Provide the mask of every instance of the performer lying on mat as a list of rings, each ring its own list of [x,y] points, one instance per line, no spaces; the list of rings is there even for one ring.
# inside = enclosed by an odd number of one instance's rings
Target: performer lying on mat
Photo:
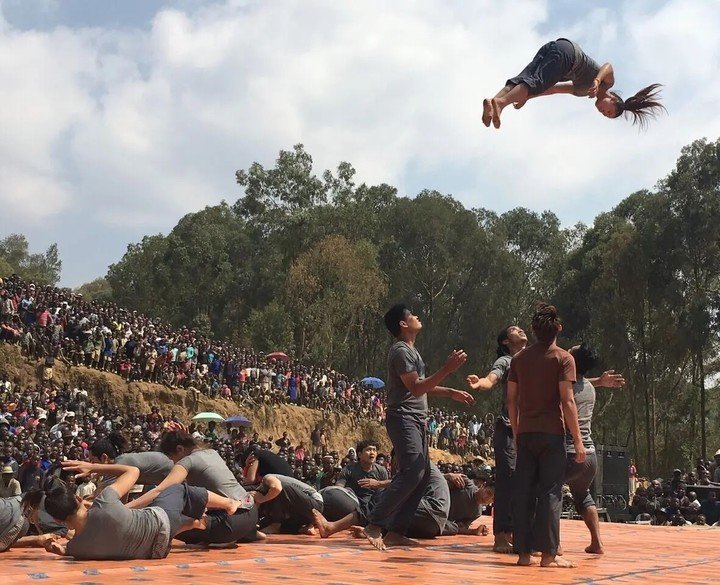
[[[61,481],[55,481],[44,490],[32,490],[23,497],[22,506],[26,512],[34,509],[45,494],[45,507],[55,520],[74,530],[74,537],[64,545],[54,540],[47,543],[46,550],[56,554],[86,560],[122,560],[164,558],[168,554],[172,539],[177,533],[195,528],[205,529],[203,517],[206,509],[222,509],[230,516],[236,512],[241,502],[224,497],[199,487],[192,487],[185,484],[175,484],[158,494],[150,507],[142,509],[128,509],[121,500],[137,482],[139,470],[130,466],[93,464],[79,461],[64,461],[63,468],[83,476],[94,473],[119,476],[117,481],[104,489],[100,495],[91,502],[79,497]]]
[[[575,43],[567,39],[561,38],[544,45],[519,75],[507,80],[505,87],[492,98],[484,99],[482,121],[486,127],[492,123],[495,128],[499,128],[501,123],[500,117],[503,109],[512,103],[516,109],[522,108],[529,98],[557,94],[571,94],[578,97],[595,98],[595,108],[607,118],[616,118],[622,115],[644,128],[649,120],[665,109],[659,100],[660,84],[652,84],[642,89],[632,96],[624,100],[615,92],[610,91],[615,82],[613,68],[610,62],[600,66]]]

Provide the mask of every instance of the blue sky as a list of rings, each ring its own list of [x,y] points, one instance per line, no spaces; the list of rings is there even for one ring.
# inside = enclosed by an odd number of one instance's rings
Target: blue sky
[[[637,189],[650,188],[671,170],[682,146],[699,137],[720,137],[720,4],[714,0],[633,0],[623,1],[519,0],[512,2],[427,0],[387,2],[203,0],[0,0],[0,237],[15,232],[26,233],[35,251],[57,241],[64,264],[62,284],[73,287],[105,273],[108,265],[121,257],[127,245],[148,234],[167,233],[184,213],[240,196],[233,173],[255,161],[271,166],[278,151],[301,141],[314,158],[319,172],[346,159],[356,167],[358,181],[392,183],[408,196],[427,188],[453,194],[468,206],[504,211],[517,206],[554,211],[566,225],[587,222]],[[595,59],[614,63],[618,88],[627,96],[651,82],[662,82],[668,113],[642,134],[622,120],[606,120],[596,113],[590,101],[562,95],[530,102],[521,112],[507,111],[500,132],[484,128],[480,122],[480,100],[495,93],[507,78],[518,73],[544,42],[562,36],[574,39]]]

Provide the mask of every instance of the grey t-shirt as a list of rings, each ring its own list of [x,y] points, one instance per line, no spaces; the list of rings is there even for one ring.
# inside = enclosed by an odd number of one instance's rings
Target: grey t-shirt
[[[132,466],[138,468],[140,473],[137,484],[142,485],[157,486],[165,479],[172,469],[174,464],[167,456],[159,452],[143,452],[139,453],[127,453],[119,455],[115,461],[116,464]],[[103,476],[101,485],[103,489],[108,486],[114,484],[117,480],[117,476]]]
[[[343,485],[353,491],[360,501],[365,504],[371,501],[373,497],[378,490],[360,487],[358,481],[367,478],[375,479],[380,481],[389,479],[389,475],[386,469],[377,463],[373,463],[371,469],[366,472],[362,467],[358,461],[343,468],[338,478],[338,482],[342,482]]]
[[[435,464],[431,464],[429,481],[426,487],[422,498],[418,506],[416,513],[430,517],[437,522],[441,534],[444,529],[449,516],[451,499],[449,487],[446,479]]]
[[[587,55],[577,43],[570,41],[572,43],[575,55],[573,67],[566,77],[566,80],[571,81],[573,85],[573,94],[577,96],[587,96],[588,90],[599,73],[600,67],[592,58]]]
[[[573,389],[578,416],[579,426],[583,444],[587,452],[595,452],[595,447],[591,435],[591,426],[594,407],[596,399],[596,392],[594,386],[585,378],[578,376],[579,379],[573,384]],[[575,449],[572,436],[566,432],[566,451],[569,453],[575,453]]]
[[[419,397],[413,396],[404,385],[400,375],[416,371],[420,379],[425,378],[425,365],[417,349],[402,341],[397,341],[391,346],[388,356],[388,389],[387,408],[388,412],[395,412],[414,415],[424,420],[427,414],[428,404],[426,394]]]
[[[278,479],[282,486],[282,492],[278,497],[284,498],[286,502],[290,505],[290,509],[295,509],[299,506],[302,507],[302,501],[303,497],[309,497],[323,505],[322,495],[313,487],[293,477],[273,474],[270,474],[264,477],[274,477]],[[267,487],[263,485],[258,491],[265,494],[267,491]]]
[[[20,501],[19,497],[9,497],[7,498],[0,498],[0,552],[7,550],[15,542],[26,534],[29,527],[29,523],[22,513]]]
[[[214,449],[199,449],[181,459],[177,464],[185,468],[188,473],[186,481],[188,485],[203,487],[211,491],[229,498],[240,500],[247,495],[245,489],[241,486],[220,455]]]
[[[502,399],[500,419],[506,426],[510,426],[509,416],[507,406],[507,380],[510,368],[512,357],[507,354],[496,359],[491,369],[490,374],[495,374],[498,379],[495,385],[499,384],[502,390]]]
[[[67,543],[66,554],[77,559],[94,560],[123,560],[156,558],[157,545],[159,540],[167,541],[168,535],[163,533],[162,511],[155,507],[136,509],[129,509],[121,502],[115,489],[109,488],[103,490],[93,503],[88,512],[85,528]]]
[[[482,514],[482,506],[475,501],[475,495],[479,488],[465,476],[463,488],[451,488],[450,491],[451,504],[448,519],[454,521],[473,520]]]

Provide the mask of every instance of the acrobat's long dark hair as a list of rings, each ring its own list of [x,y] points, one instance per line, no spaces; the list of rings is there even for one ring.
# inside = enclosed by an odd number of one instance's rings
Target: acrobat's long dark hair
[[[127,439],[120,433],[116,431],[112,431],[107,437],[104,437],[96,441],[91,445],[90,450],[92,455],[99,459],[104,453],[109,459],[114,460],[127,449],[128,443]]]
[[[496,354],[498,358],[508,355],[510,355],[510,349],[504,342],[508,340],[509,335],[508,334],[510,328],[516,325],[508,325],[498,334],[497,339],[497,343]]]
[[[633,124],[638,125],[642,129],[646,128],[650,119],[654,119],[660,112],[666,112],[666,109],[660,101],[661,84],[653,84],[642,89],[632,96],[624,100],[616,92],[610,92],[616,99],[617,117],[624,115],[626,119],[631,119]]]

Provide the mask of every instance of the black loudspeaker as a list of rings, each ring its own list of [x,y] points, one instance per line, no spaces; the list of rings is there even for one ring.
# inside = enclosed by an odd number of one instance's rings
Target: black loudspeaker
[[[626,447],[617,446],[597,445],[596,450],[598,468],[591,492],[595,498],[598,508],[606,510],[607,515],[614,521],[629,520],[629,485],[628,470],[630,463],[630,458]]]

